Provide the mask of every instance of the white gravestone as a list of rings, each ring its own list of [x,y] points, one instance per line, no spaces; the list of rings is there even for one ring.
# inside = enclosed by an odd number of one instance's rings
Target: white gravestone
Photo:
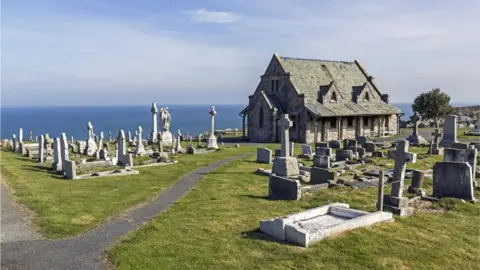
[[[442,147],[447,147],[451,146],[452,142],[453,143],[459,142],[457,140],[457,118],[459,118],[455,115],[446,115],[445,118],[443,130],[443,137],[441,143]]]
[[[39,141],[39,149],[38,158],[38,162],[43,163],[45,159],[44,160],[45,144],[45,139],[43,135],[41,135]]]
[[[299,171],[298,163],[296,158],[290,156],[290,151],[289,133],[289,129],[293,126],[293,122],[289,118],[288,114],[283,114],[281,120],[281,152],[279,157],[275,157],[273,164],[272,170],[272,174],[275,174],[279,176],[286,176],[286,177],[300,174]]]
[[[152,131],[151,131],[149,140],[151,143],[155,143],[157,139],[158,128],[157,127],[157,117],[158,109],[156,105],[156,102],[153,102],[152,105],[151,110],[150,110],[152,114]]]
[[[162,140],[164,145],[171,146],[173,142],[173,136],[170,131],[171,117],[170,113],[168,111],[168,107],[164,107],[166,108],[161,108],[160,113],[161,130]]]
[[[54,157],[54,161],[52,164],[52,169],[58,171],[62,170],[62,166],[61,151],[60,142],[60,138],[55,138],[53,144]]]
[[[140,125],[138,128],[138,139],[135,152],[136,155],[145,155],[146,153],[146,151],[143,144],[142,139],[142,133],[143,131]]]
[[[62,165],[62,170],[65,171],[63,167],[67,159],[68,161],[69,159],[68,145],[66,133],[62,133],[61,135],[60,142],[60,154]]]
[[[216,114],[216,112],[214,106],[212,106],[209,112],[209,113],[211,117],[211,123],[210,134],[208,138],[207,149],[218,149],[217,140],[214,134],[214,118]]]
[[[94,139],[93,129],[93,125],[89,121],[87,125],[88,133],[88,137],[85,150],[84,155],[93,156],[97,151],[97,145]]]

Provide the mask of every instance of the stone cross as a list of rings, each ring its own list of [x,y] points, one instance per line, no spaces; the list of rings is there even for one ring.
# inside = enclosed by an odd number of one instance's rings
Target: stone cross
[[[104,134],[102,130],[100,133],[100,140],[103,140],[104,138]]]
[[[69,158],[68,145],[66,133],[61,133],[60,144],[60,157],[62,161],[62,167],[64,163],[65,165],[65,161],[70,159]]]
[[[157,124],[157,117],[158,109],[156,105],[156,102],[153,102],[152,105],[151,109],[152,117],[152,132],[150,135],[150,139],[153,143],[154,142],[156,138],[155,137],[158,131]]]
[[[179,128],[177,131],[178,142],[179,140],[180,142],[181,136],[181,132]]]
[[[418,130],[419,122],[421,119],[421,117],[417,114],[419,113],[415,112],[412,118],[412,119],[414,122],[413,132],[412,135],[418,135]]]
[[[209,112],[209,113],[211,116],[211,127],[210,136],[214,136],[214,118],[216,114],[216,112],[214,106],[211,106],[211,108]]]
[[[431,133],[431,135],[432,135],[434,139],[433,138],[434,147],[437,148],[438,148],[439,144],[439,139],[441,138],[442,134],[437,127],[434,132]]]
[[[87,126],[88,132],[88,139],[93,139],[93,124],[92,126],[91,122],[88,122]]]
[[[109,141],[112,141],[112,133],[113,132],[109,131]]]
[[[33,141],[33,135],[32,131],[29,131],[29,140],[32,141]]]
[[[390,150],[388,153],[388,159],[394,159],[395,161],[393,177],[392,185],[391,196],[398,197],[402,197],[403,191],[405,174],[406,170],[406,163],[408,162],[412,163],[416,163],[416,153],[408,153],[409,143],[407,140],[398,140],[397,143],[396,151]]]
[[[293,126],[293,122],[289,119],[289,115],[287,114],[283,114],[280,121],[281,129],[281,155],[282,157],[286,157],[290,155],[290,148],[289,150],[290,145],[289,140],[289,129]]]
[[[132,131],[129,131],[127,132],[128,136],[128,141],[131,142],[132,141],[131,132]]]

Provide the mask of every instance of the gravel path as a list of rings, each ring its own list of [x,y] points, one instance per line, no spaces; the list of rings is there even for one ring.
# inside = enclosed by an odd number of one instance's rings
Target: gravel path
[[[125,214],[84,235],[66,239],[53,241],[43,240],[19,241],[15,242],[1,243],[1,269],[103,269],[102,255],[109,246],[118,242],[118,238],[133,230],[137,229],[143,224],[166,209],[177,201],[188,191],[206,174],[218,167],[226,164],[231,161],[242,158],[248,157],[251,153],[228,158],[198,169],[187,175],[178,181],[169,189],[160,195],[153,201],[146,205]],[[3,189],[2,187],[2,213],[3,211]],[[2,218],[2,228],[3,226],[3,216]]]
[[[2,182],[1,187],[1,238],[0,243],[34,240],[41,238],[34,231],[30,226],[28,221],[30,216],[30,214],[19,206],[13,203],[13,199],[8,192],[8,189]]]

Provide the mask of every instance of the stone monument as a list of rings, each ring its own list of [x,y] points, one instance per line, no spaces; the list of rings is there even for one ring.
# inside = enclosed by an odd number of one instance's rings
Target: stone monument
[[[214,106],[212,106],[209,112],[209,113],[211,117],[211,122],[210,133],[208,139],[207,145],[207,149],[218,149],[217,140],[214,133],[214,118],[216,114],[216,112]]]
[[[458,142],[457,139],[457,118],[459,118],[455,115],[446,115],[445,118],[443,130],[443,137],[441,142],[441,146],[446,147],[450,147],[452,143],[454,143]]]
[[[409,143],[413,145],[417,145],[426,143],[426,141],[422,136],[418,134],[418,128],[421,118],[416,111],[411,119],[414,121],[413,132],[406,140],[410,142]]]
[[[97,145],[93,137],[93,126],[90,121],[87,125],[88,133],[88,137],[85,150],[84,155],[93,156],[97,151]]]
[[[142,139],[142,133],[143,131],[141,126],[139,126],[137,132],[138,130],[138,138],[137,140],[135,154],[140,156],[146,154],[146,151],[143,144]]]
[[[442,133],[440,133],[438,128],[434,130],[436,131],[431,133],[432,137],[433,135],[433,139],[431,142],[430,149],[429,147],[428,154],[435,155],[443,155],[443,148],[439,147],[439,144]]]
[[[293,126],[293,122],[289,118],[288,114],[284,114],[281,118],[281,151],[280,156],[276,157],[273,162],[272,173],[277,175],[287,177],[299,174],[299,168],[298,163],[296,158],[290,156],[290,151],[289,146],[290,148],[289,137],[289,129]]]
[[[404,182],[407,162],[416,163],[416,153],[408,153],[409,143],[407,140],[398,140],[396,150],[390,150],[388,153],[388,158],[395,160],[394,170],[392,184],[391,195],[384,195],[384,203],[383,210],[388,211],[401,216],[409,216],[413,214],[413,208],[408,206],[409,199],[402,196],[403,194]]]
[[[161,131],[162,140],[164,145],[172,145],[173,141],[173,137],[170,131],[168,130],[170,129],[171,117],[170,113],[168,111],[168,107],[164,107],[166,108],[161,108],[160,113]]]
[[[151,143],[155,143],[157,139],[157,135],[158,131],[157,126],[157,116],[158,110],[156,104],[156,102],[153,102],[152,105],[151,109],[152,117],[152,130],[150,134],[149,142]]]
[[[477,121],[474,127],[471,131],[465,133],[465,135],[474,136],[480,136],[480,110],[477,115]]]

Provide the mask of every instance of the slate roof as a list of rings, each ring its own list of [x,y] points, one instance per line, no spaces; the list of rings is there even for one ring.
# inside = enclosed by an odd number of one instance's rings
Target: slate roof
[[[369,76],[358,61],[351,62],[343,61],[336,61],[282,57],[276,54],[275,55],[285,71],[290,73],[290,80],[297,92],[305,95],[306,104],[305,105],[310,112],[322,117],[335,116],[364,115],[374,115],[397,114],[402,111],[398,108],[381,100],[381,94],[373,82],[368,79]],[[334,91],[338,93],[337,102],[333,102],[325,101],[323,104],[318,101],[318,94],[319,90],[323,95],[330,91]],[[362,93],[366,88],[370,93],[370,101],[354,102],[354,96]]]

